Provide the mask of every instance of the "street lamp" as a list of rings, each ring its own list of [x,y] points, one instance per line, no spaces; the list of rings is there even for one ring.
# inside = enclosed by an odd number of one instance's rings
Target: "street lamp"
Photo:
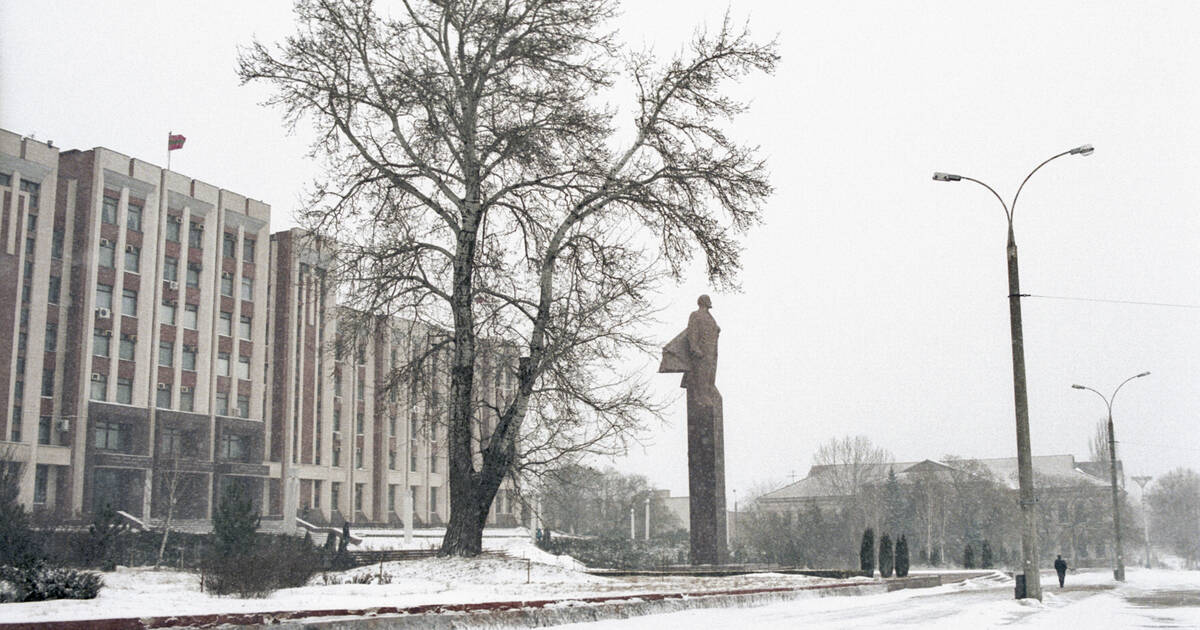
[[[1142,507],[1144,526],[1145,558],[1146,568],[1151,568],[1150,553],[1149,524],[1149,513],[1146,506],[1145,497],[1145,486],[1152,478],[1151,476],[1141,475],[1130,477],[1139,485],[1140,491],[1140,500]]]
[[[1112,416],[1112,403],[1120,389],[1131,380],[1149,375],[1151,372],[1143,372],[1126,379],[1116,388],[1111,396],[1107,398],[1098,391],[1090,387],[1075,384],[1071,387],[1075,389],[1091,391],[1101,397],[1108,409],[1107,425],[1109,441],[1111,486],[1113,501],[1113,514],[1115,545],[1115,558],[1114,579],[1118,581],[1125,581],[1125,569],[1121,534],[1119,494],[1117,480],[1114,427]]]
[[[1017,252],[1013,228],[1013,218],[1017,201],[1024,186],[1035,173],[1052,160],[1067,155],[1090,155],[1095,149],[1090,145],[1082,145],[1048,158],[1032,170],[1021,183],[1010,205],[990,186],[979,180],[969,177],[941,172],[933,173],[934,181],[951,182],[965,180],[976,183],[984,187],[994,195],[1004,208],[1008,226],[1007,249],[1010,318],[1016,426],[1019,491],[1023,525],[1022,530],[1022,557],[1026,597],[1041,599],[1040,577],[1037,566],[1037,537],[1027,398]]]

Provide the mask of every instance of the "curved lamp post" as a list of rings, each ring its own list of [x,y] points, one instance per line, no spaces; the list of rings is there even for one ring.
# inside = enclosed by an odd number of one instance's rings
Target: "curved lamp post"
[[[1019,494],[1022,513],[1022,557],[1026,597],[1041,599],[1040,577],[1038,572],[1035,504],[1029,430],[1027,394],[1023,342],[1017,251],[1013,228],[1013,220],[1016,204],[1024,186],[1034,174],[1049,162],[1067,155],[1090,155],[1094,150],[1093,146],[1085,144],[1050,157],[1033,169],[1023,180],[1010,205],[988,184],[970,177],[935,171],[932,178],[936,181],[950,182],[965,180],[979,184],[992,193],[1004,208],[1008,226],[1007,249],[1010,319],[1017,442]]]
[[[1111,487],[1113,502],[1113,515],[1115,546],[1115,556],[1114,579],[1118,581],[1125,581],[1125,570],[1121,532],[1119,495],[1117,479],[1114,428],[1112,416],[1112,403],[1116,395],[1125,384],[1134,379],[1146,376],[1151,372],[1142,372],[1127,379],[1117,386],[1110,397],[1106,397],[1098,391],[1090,387],[1074,384],[1071,388],[1090,391],[1098,395],[1105,403],[1108,411],[1107,425],[1109,444]]]

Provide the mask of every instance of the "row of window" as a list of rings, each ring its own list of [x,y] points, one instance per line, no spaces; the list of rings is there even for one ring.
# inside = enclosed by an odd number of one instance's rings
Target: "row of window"
[[[93,431],[95,449],[120,452],[128,452],[132,450],[130,426],[122,423],[101,421],[95,423]],[[163,427],[160,432],[161,453],[169,457],[184,456],[193,456],[197,455],[196,441],[191,433],[175,427]],[[248,461],[251,453],[251,440],[249,436],[225,431],[218,441],[218,451],[217,456],[221,459],[237,461]]]
[[[156,390],[155,403],[156,408],[171,409],[188,412],[194,411],[194,389],[190,387],[180,387],[178,405],[173,407],[172,395],[173,389],[169,384],[161,384]],[[250,418],[250,398],[248,394],[238,394],[234,400],[236,407],[230,407],[230,394],[226,392],[217,392],[215,398],[215,407],[214,411],[215,415]],[[90,399],[97,401],[107,401],[107,389],[108,377],[104,374],[94,373],[91,378]],[[133,381],[119,376],[116,383],[116,393],[114,401],[121,404],[132,404]]]
[[[101,283],[97,283],[95,306],[111,311],[113,307],[113,286]],[[122,293],[121,315],[137,316],[138,290],[124,289]],[[194,330],[198,328],[198,304],[184,304],[182,323],[185,328]],[[218,335],[233,337],[233,314],[222,310],[218,317]],[[176,325],[177,303],[169,300],[162,303],[160,313],[163,324]],[[239,315],[238,336],[242,339],[250,340],[253,326],[253,319],[251,315]]]
[[[313,480],[311,503],[307,507],[314,509],[321,509],[321,501],[323,480]],[[330,485],[330,500],[334,509],[340,509],[342,489],[342,482],[332,481]],[[354,510],[361,513],[364,509],[365,483],[355,483]],[[388,511],[397,513],[397,497],[399,488],[399,484],[388,484]],[[439,487],[429,487],[428,513],[436,513],[438,509]],[[417,506],[417,498],[420,490],[420,486],[410,486],[410,496],[413,506]]]

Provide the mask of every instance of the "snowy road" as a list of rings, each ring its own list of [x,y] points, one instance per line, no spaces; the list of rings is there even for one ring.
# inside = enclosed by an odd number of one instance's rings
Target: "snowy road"
[[[1200,574],[1192,572],[1130,571],[1128,583],[1116,587],[1109,573],[1087,573],[1071,576],[1065,589],[1054,586],[1045,587],[1044,602],[1012,600],[1012,580],[984,579],[927,590],[911,590],[870,596],[789,601],[755,608],[695,610],[631,619],[562,626],[579,630],[636,630],[684,627],[720,630],[814,628],[826,630],[903,627],[953,630],[1009,627],[1060,630],[1066,628],[1112,629],[1137,628],[1200,628]],[[1044,585],[1052,582],[1052,574],[1043,578]]]

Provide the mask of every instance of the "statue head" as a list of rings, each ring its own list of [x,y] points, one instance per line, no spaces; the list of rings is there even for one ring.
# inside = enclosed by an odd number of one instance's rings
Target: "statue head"
[[[710,297],[706,294],[699,296],[697,303],[700,307],[712,309],[712,303]]]

